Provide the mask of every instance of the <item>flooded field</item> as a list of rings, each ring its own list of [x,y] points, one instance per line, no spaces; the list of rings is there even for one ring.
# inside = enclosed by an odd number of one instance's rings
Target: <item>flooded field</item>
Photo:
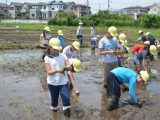
[[[50,104],[50,96],[46,82],[46,74],[44,70],[44,65],[41,59],[42,53],[41,49],[19,49],[17,50],[1,50],[0,53],[0,116],[0,120],[65,120],[65,119],[62,113],[62,105],[61,100],[59,106],[60,110],[56,113],[55,112],[51,112],[49,108]],[[121,98],[119,108],[115,111],[109,112],[106,109],[106,101],[107,101],[105,89],[102,86],[103,69],[102,67],[101,56],[97,55],[91,55],[90,49],[84,48],[82,51],[82,55],[80,58],[82,61],[82,72],[75,74],[76,83],[80,91],[80,95],[76,96],[74,92],[70,91],[71,107],[71,120],[160,120],[160,113],[159,109],[160,105],[160,79],[159,74],[160,68],[160,64],[159,60],[153,61],[151,64],[152,72],[151,78],[149,82],[146,86],[142,85],[138,85],[136,89],[136,94],[141,101],[143,101],[143,107],[139,108],[129,105],[125,105],[121,103],[121,102],[129,97],[128,93],[124,93]]]

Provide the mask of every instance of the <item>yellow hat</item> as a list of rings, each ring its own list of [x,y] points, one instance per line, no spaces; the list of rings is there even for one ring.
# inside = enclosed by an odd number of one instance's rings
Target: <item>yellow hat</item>
[[[147,32],[146,35],[150,35],[150,32]]]
[[[60,51],[62,49],[62,45],[61,47],[60,42],[58,38],[53,38],[49,40],[49,46],[53,47],[52,48]]]
[[[150,41],[146,41],[145,40],[144,45],[150,45]]]
[[[73,61],[73,65],[74,71],[79,72],[81,71],[81,61],[75,58]]]
[[[139,30],[138,33],[139,34],[143,32],[142,30]]]
[[[157,49],[155,45],[151,45],[150,48],[150,52],[153,56],[154,55],[157,53]]]
[[[62,30],[58,30],[57,34],[58,32],[58,35],[63,35],[63,34]]]
[[[108,32],[114,37],[116,37],[118,35],[117,32],[117,28],[114,26],[112,26],[108,28]]]
[[[140,73],[142,78],[145,82],[146,83],[149,79],[149,75],[147,71],[141,70]]]
[[[72,44],[75,49],[79,50],[80,48],[80,43],[78,41],[74,41]]]
[[[50,31],[49,27],[46,27],[43,29],[49,32]]]
[[[160,45],[157,45],[157,49],[160,50]]]
[[[79,21],[79,25],[82,25],[84,23],[80,22]]]
[[[125,41],[126,39],[126,35],[123,33],[122,32],[119,36],[119,38],[121,41]]]

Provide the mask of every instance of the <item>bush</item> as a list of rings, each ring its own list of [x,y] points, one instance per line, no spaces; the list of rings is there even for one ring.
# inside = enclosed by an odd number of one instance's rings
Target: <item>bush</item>
[[[160,16],[148,14],[145,14],[141,16],[139,22],[141,27],[150,28],[156,28],[160,27]]]

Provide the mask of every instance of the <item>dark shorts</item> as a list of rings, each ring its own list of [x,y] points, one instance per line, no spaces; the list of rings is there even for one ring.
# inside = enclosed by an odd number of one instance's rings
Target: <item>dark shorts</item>
[[[83,37],[83,35],[77,35],[77,39],[82,39]]]

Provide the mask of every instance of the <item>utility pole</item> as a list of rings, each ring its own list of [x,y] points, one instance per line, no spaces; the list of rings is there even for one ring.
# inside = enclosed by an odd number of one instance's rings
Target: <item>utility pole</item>
[[[6,4],[7,4],[7,0],[6,0]]]
[[[108,11],[110,11],[110,0],[106,0],[108,1]]]
[[[87,7],[89,7],[89,0],[87,0]]]
[[[99,5],[99,12],[101,10],[100,6],[100,2]]]

